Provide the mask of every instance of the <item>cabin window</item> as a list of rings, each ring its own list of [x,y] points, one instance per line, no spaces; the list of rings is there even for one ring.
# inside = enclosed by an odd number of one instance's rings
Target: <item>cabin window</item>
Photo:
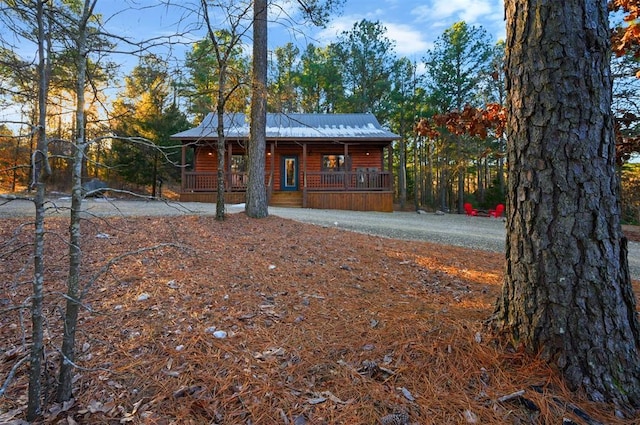
[[[323,155],[322,162],[322,171],[345,171],[345,155],[333,154]]]

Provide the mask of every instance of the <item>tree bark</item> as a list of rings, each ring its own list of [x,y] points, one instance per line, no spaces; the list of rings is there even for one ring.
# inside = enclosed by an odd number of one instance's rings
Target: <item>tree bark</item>
[[[218,121],[216,130],[218,138],[217,143],[217,178],[216,211],[216,220],[221,221],[225,219],[225,161],[226,143],[224,121],[225,112],[227,97],[226,91],[227,87],[228,62],[232,51],[238,39],[235,33],[236,24],[232,25],[231,38],[231,45],[224,47],[225,43],[221,46],[209,15],[207,0],[201,0],[201,6],[207,27],[209,38],[214,48],[214,52],[218,68],[218,80],[217,93],[216,112]]]
[[[226,185],[225,178],[225,161],[226,143],[224,121],[226,101],[225,91],[226,89],[226,80],[227,74],[226,61],[221,61],[220,49],[214,32],[210,32],[210,36],[216,50],[216,56],[219,68],[218,73],[217,105],[216,110],[218,122],[216,131],[218,136],[217,147],[217,185],[216,208],[216,220],[221,221],[225,219],[225,189]],[[202,6],[205,11],[208,23],[207,3],[203,0]]]
[[[217,185],[216,208],[216,220],[221,221],[225,219],[225,156],[226,149],[225,144],[226,143],[224,127],[224,104],[219,102],[217,110],[218,123],[217,128],[218,141],[217,142]]]
[[[615,170],[615,153],[611,109],[611,85],[607,1],[586,1],[506,0],[507,30],[506,56],[508,151],[506,278],[495,312],[495,325],[509,333],[515,343],[555,364],[572,389],[585,391],[592,400],[610,402],[626,407],[640,408],[640,334],[627,262],[626,241],[622,234]]]
[[[253,59],[252,82],[251,111],[250,136],[248,154],[249,169],[248,170],[249,178],[247,190],[245,211],[248,216],[254,218],[263,218],[268,216],[268,210],[265,180],[266,119],[267,88],[267,0],[254,0],[253,43]]]
[[[44,249],[46,188],[46,183],[50,176],[51,172],[48,156],[48,143],[46,133],[47,100],[51,65],[50,59],[51,41],[46,34],[45,13],[45,2],[37,2],[36,18],[37,22],[38,58],[38,122],[36,151],[32,153],[31,165],[32,169],[32,180],[30,186],[35,188],[34,202],[35,206],[34,243],[34,273],[32,287],[33,292],[31,309],[32,335],[32,344],[30,354],[29,383],[28,394],[27,421],[33,421],[41,414],[42,404],[42,364],[44,353],[43,327],[44,323],[43,309],[45,261]]]
[[[82,183],[83,166],[87,144],[85,132],[86,123],[85,114],[85,88],[88,50],[87,45],[87,25],[92,13],[96,0],[85,0],[82,15],[78,17],[79,21],[76,43],[77,56],[76,71],[76,132],[72,170],[72,194],[69,229],[69,265],[67,281],[67,291],[60,365],[57,393],[57,402],[63,402],[71,399],[73,386],[73,372],[75,368],[75,348],[77,324],[80,305],[80,271],[82,258],[81,241],[81,214],[83,202]]]

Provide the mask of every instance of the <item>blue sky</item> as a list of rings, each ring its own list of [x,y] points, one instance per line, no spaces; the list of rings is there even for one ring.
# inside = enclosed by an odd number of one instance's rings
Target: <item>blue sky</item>
[[[503,4],[503,0],[346,0],[342,16],[334,16],[327,29],[316,32],[322,42],[331,41],[342,31],[351,29],[355,23],[363,19],[380,22],[387,30],[387,37],[395,42],[397,55],[410,57],[421,56],[432,47],[434,41],[449,27],[454,23],[462,20],[471,25],[482,26],[496,40],[505,38],[505,26]]]
[[[306,27],[282,18],[286,14],[295,15],[298,7],[296,0],[272,0],[278,2],[280,8],[272,8],[269,38],[271,48],[282,46],[289,42],[296,43],[302,50],[309,42],[319,45],[325,45],[335,40],[343,31],[350,30],[354,24],[364,19],[380,22],[387,30],[386,36],[395,43],[395,51],[398,56],[405,56],[419,64],[426,53],[443,31],[457,21],[463,20],[471,25],[482,26],[496,41],[505,37],[503,0],[346,0],[341,12],[332,16],[326,28]],[[173,66],[180,67],[191,42],[204,38],[204,32],[190,31],[192,27],[188,19],[184,19],[184,7],[197,7],[201,0],[98,0],[95,12],[102,14],[107,31],[135,41],[157,37],[166,37],[180,30],[186,32],[178,39],[186,44],[171,48]],[[123,65],[120,71],[124,76],[138,63],[137,59],[130,55],[115,55],[108,59]],[[34,46],[28,45],[18,51],[26,60],[35,53]],[[15,115],[11,109],[0,112],[0,120],[4,120],[8,114]],[[165,5],[168,1],[182,5],[182,9],[169,8]],[[131,51],[133,47],[122,44],[119,50],[123,52]],[[158,47],[158,53],[167,53],[166,47]],[[281,14],[280,21],[276,13],[279,9]],[[117,82],[111,90],[117,90]]]
[[[317,45],[324,45],[336,39],[343,31],[350,30],[356,22],[366,19],[372,21],[379,21],[387,30],[386,36],[395,43],[395,50],[398,56],[406,56],[418,62],[443,31],[454,23],[463,20],[471,25],[482,26],[496,41],[505,37],[505,28],[503,0],[346,0],[341,12],[333,15],[326,28],[317,28],[293,23],[283,17],[296,14],[297,4],[296,0],[277,0],[280,7],[272,8],[271,19],[277,21],[270,23],[269,43],[271,47],[281,46],[290,41],[302,47],[311,42]],[[166,35],[178,28],[183,29],[189,28],[187,22],[181,21],[179,13],[164,6],[158,6],[158,0],[99,0],[96,12],[101,12],[107,21],[107,28],[121,35],[139,39],[145,37]],[[202,38],[202,34],[193,32],[183,38],[188,41],[190,36],[195,40]],[[130,6],[131,10],[126,10],[126,5]],[[189,4],[188,0],[182,4]]]

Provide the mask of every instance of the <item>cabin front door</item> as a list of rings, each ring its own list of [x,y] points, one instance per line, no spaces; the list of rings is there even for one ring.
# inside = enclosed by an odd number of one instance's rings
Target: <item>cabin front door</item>
[[[283,156],[281,162],[281,190],[286,191],[298,191],[298,157],[295,155],[290,155],[288,156]]]

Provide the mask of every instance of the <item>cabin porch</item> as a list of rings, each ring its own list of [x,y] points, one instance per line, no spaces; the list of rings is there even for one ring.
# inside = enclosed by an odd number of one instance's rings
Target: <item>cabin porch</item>
[[[273,176],[265,175],[265,182],[270,206],[297,207],[324,209],[336,209],[391,212],[393,208],[392,174],[388,172],[375,169],[362,168],[351,172],[344,171],[307,172],[302,174],[299,190],[283,190],[273,187]],[[180,197],[182,202],[216,202],[218,177],[216,172],[199,172],[184,172]],[[246,173],[233,173],[224,173],[225,183],[225,203],[233,204],[245,202],[246,185],[248,180]]]

